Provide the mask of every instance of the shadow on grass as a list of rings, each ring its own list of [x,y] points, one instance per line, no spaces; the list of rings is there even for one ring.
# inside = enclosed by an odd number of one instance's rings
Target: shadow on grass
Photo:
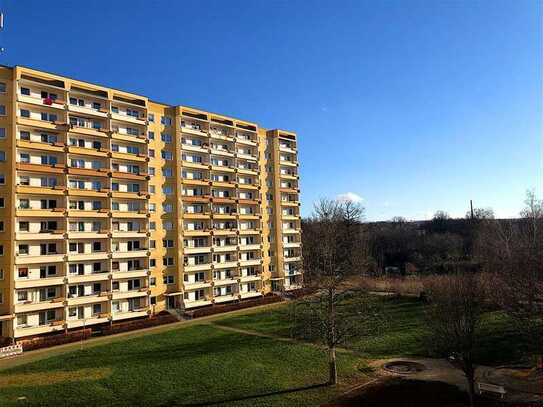
[[[161,406],[170,406],[197,407],[207,406],[218,405],[225,403],[239,402],[244,401],[272,396],[279,395],[294,393],[304,391],[311,390],[328,386],[328,383],[321,383],[305,386],[282,390],[268,392],[240,397],[236,397],[228,398],[220,400],[215,400],[195,403],[179,404],[174,401],[169,401],[159,405]]]

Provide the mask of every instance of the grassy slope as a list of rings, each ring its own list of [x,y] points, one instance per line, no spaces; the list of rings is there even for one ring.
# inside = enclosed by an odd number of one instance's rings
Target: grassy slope
[[[289,390],[320,384],[326,381],[326,358],[322,351],[308,345],[284,343],[276,340],[228,332],[206,325],[187,328],[95,347],[20,366],[0,373],[0,405],[52,405],[56,406],[123,405],[195,405],[227,400],[232,400],[227,405],[320,405],[335,395],[337,390],[325,387],[236,401],[244,397]],[[351,355],[340,355],[341,375],[347,380],[362,376],[357,370],[358,360]],[[16,402],[18,396],[27,396],[28,403]],[[16,377],[16,385],[5,382],[10,378]],[[69,381],[64,380],[70,373],[74,378]]]
[[[366,338],[352,341],[344,346],[363,353],[368,358],[383,358],[405,356],[430,356],[427,351],[423,303],[416,298],[395,298],[375,297],[374,301],[382,302],[382,308],[388,321],[381,331],[376,334]],[[517,361],[522,358],[523,345],[522,340],[515,331],[505,315],[497,312],[484,314],[482,326],[482,338],[479,351],[481,364],[494,365]],[[287,305],[262,312],[227,317],[215,322],[216,324],[288,337],[290,333],[290,325],[287,313]]]

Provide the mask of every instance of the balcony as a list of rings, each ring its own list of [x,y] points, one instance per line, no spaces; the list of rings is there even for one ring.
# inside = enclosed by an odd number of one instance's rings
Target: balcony
[[[111,211],[111,215],[113,218],[126,219],[144,219],[148,217],[148,212],[145,208],[137,211],[121,211],[119,210]]]
[[[64,153],[64,143],[47,143],[36,141],[25,140],[17,139],[16,142],[16,146],[19,148],[29,149],[43,151],[62,153]]]
[[[183,253],[187,255],[190,254],[210,253],[211,252],[211,248],[210,246],[202,247],[186,247],[186,245],[183,249]]]
[[[122,152],[114,151],[115,152],[111,152],[111,158],[116,159],[118,159],[128,161],[144,162],[148,161],[148,159],[147,155],[142,153],[136,154]]]
[[[301,246],[301,242],[283,242],[283,247],[286,248],[300,248]]]
[[[132,135],[124,133],[123,134],[116,132],[112,133],[111,138],[115,140],[144,144],[146,144],[148,140],[147,139],[146,134],[142,131],[140,134],[136,135]]]
[[[60,276],[61,277],[53,277],[34,279],[28,279],[16,278],[14,281],[15,289],[19,289],[36,288],[49,286],[60,285],[64,285],[64,277]]]
[[[71,274],[67,276],[67,283],[69,284],[82,283],[86,283],[102,281],[108,281],[110,277],[110,273],[106,269],[106,271],[97,272],[93,272],[89,274]]]
[[[16,185],[16,194],[37,194],[63,196],[66,188],[65,186],[45,187],[38,186],[22,185]]]
[[[101,291],[103,292],[98,292],[86,295],[76,295],[67,299],[67,306],[74,306],[88,304],[92,304],[108,300],[107,294],[108,296],[109,292],[107,291]]]
[[[95,210],[91,210],[68,209],[67,213],[68,217],[87,218],[106,218],[108,217],[109,209],[105,208],[101,209]]]
[[[292,257],[284,257],[284,259],[283,259],[285,263],[294,262],[299,262],[303,259],[302,258],[301,256],[296,256]]]
[[[46,325],[24,326],[17,326],[14,331],[14,337],[19,338],[27,336],[32,336],[51,332],[64,330],[64,320],[59,320]]]
[[[259,297],[263,295],[261,292],[257,291],[251,291],[247,292],[242,292],[239,294],[239,298],[242,299],[250,298]]]
[[[53,174],[64,174],[66,165],[62,163],[52,165],[44,164],[36,164],[16,162],[16,169],[19,171],[24,171],[44,173]]]
[[[76,105],[69,103],[68,106],[68,111],[70,112],[79,113],[84,115],[88,115],[97,117],[104,118],[104,119],[108,117],[108,111],[104,108],[97,109],[90,107],[86,106],[82,106]],[[106,100],[104,100],[105,104]]]
[[[28,232],[16,232],[15,239],[16,240],[32,241],[37,240],[41,241],[42,240],[64,240],[64,230],[56,230],[52,231]]]
[[[17,124],[23,126],[35,127],[36,128],[50,130],[58,132],[63,132],[68,131],[69,127],[68,123],[61,121],[57,121],[53,122],[44,120],[28,118],[17,116]]]
[[[33,312],[52,309],[60,308],[64,308],[64,297],[58,297],[48,301],[33,302],[31,301],[26,301],[23,303],[16,303],[14,306],[14,313],[20,313]]]
[[[112,258],[114,259],[118,259],[135,258],[148,257],[149,255],[148,249],[144,248],[138,250],[124,251],[117,251],[112,253]]]
[[[238,266],[239,265],[237,260],[230,260],[232,261],[217,262],[213,262],[213,268],[216,269],[226,269],[237,268]]]
[[[242,276],[239,278],[239,282],[243,283],[248,282],[257,281],[261,281],[262,278],[260,274],[256,274],[254,275],[248,275]]]
[[[21,255],[16,252],[15,263],[17,265],[35,264],[48,263],[53,263],[64,262],[65,256],[63,253],[51,254],[41,255],[37,256],[27,255]]]
[[[130,290],[122,291],[113,291],[112,295],[112,299],[114,300],[125,299],[141,297],[147,297],[149,294],[148,289],[149,291],[148,287],[142,287],[142,288]]]
[[[214,302],[217,303],[221,303],[233,301],[238,299],[239,297],[237,292],[235,293],[227,294],[219,296],[214,296]]]
[[[211,283],[210,279],[205,281],[185,282],[183,284],[186,291],[201,289],[211,287]]]
[[[108,238],[108,232],[105,228],[101,230],[93,231],[68,231],[67,234],[68,239],[103,239]]]
[[[236,245],[227,245],[223,246],[213,246],[213,252],[215,253],[234,252],[238,250],[238,246]]]
[[[101,147],[100,149],[96,149],[76,146],[68,146],[68,153],[73,154],[96,157],[107,158],[108,156],[109,150],[105,148]]]
[[[67,257],[67,261],[76,261],[97,260],[103,260],[108,259],[108,253],[104,251],[104,252],[79,253],[69,253]]]
[[[199,307],[213,304],[210,296],[209,299],[205,299],[189,301],[190,300],[184,300],[184,308],[187,309]]]
[[[111,315],[112,320],[116,321],[119,320],[127,319],[132,318],[145,317],[149,315],[148,307],[146,306],[139,309],[133,311],[123,312],[116,312]]]
[[[211,269],[211,262],[207,263],[199,264],[184,264],[184,268],[183,266],[185,272],[189,272],[206,271]]]
[[[36,106],[45,107],[57,110],[64,110],[65,105],[65,101],[61,99],[56,99],[54,100],[46,98],[36,97],[28,95],[24,95],[20,93],[17,93],[17,102],[28,104]]]
[[[110,314],[106,313],[102,313],[100,314],[96,314],[89,318],[81,319],[68,319],[66,322],[68,329],[80,327],[93,325],[102,323],[109,322]]]
[[[256,259],[248,259],[244,260],[240,259],[239,263],[240,267],[257,266],[261,265],[263,260],[259,258],[254,258]]]
[[[124,271],[114,270],[112,276],[113,279],[122,279],[139,278],[143,278],[147,277],[149,273],[149,269],[139,269],[135,270],[130,270]]]
[[[143,238],[147,237],[147,230],[143,228],[136,230],[116,230],[111,232],[111,236],[114,238]]]
[[[22,208],[17,208],[15,215],[17,217],[28,217],[51,218],[60,218],[64,217],[65,212],[65,208],[44,209]]]
[[[144,112],[139,112],[139,113],[138,117],[133,116],[125,113],[121,111],[117,112],[112,111],[111,114],[111,119],[133,124],[140,125],[145,125],[147,124],[147,120]]]
[[[181,123],[181,130],[183,133],[190,134],[207,137],[208,135],[207,131],[204,129],[204,125],[205,121],[204,120],[202,124],[191,122],[186,122],[184,119]]]
[[[69,132],[84,135],[95,137],[107,137],[110,130],[104,127],[96,128],[91,125],[92,124],[87,124],[83,126],[76,125],[74,124],[70,124]]]
[[[238,281],[237,277],[230,277],[232,278],[220,279],[215,279],[213,280],[214,284],[214,286],[218,287],[219,286],[232,285],[236,285],[237,287]]]
[[[94,197],[100,197],[104,198],[108,197],[109,189],[110,188],[102,188],[98,190],[96,189],[84,189],[72,188],[68,188],[68,196]]]

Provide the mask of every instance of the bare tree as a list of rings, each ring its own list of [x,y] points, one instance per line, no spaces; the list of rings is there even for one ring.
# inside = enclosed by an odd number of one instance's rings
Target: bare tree
[[[360,268],[364,266],[363,257],[360,253],[360,244],[363,234],[361,223],[364,208],[349,201],[340,202],[322,198],[314,207],[314,215],[306,222],[303,236],[305,281],[306,286],[315,290],[318,294],[298,303],[293,316],[297,326],[302,326],[297,332],[306,334],[308,330],[318,331],[328,351],[329,365],[329,384],[337,384],[337,376],[336,347],[346,339],[354,326],[348,318],[338,318],[338,307],[346,294],[345,285],[348,278],[360,272]]]
[[[495,217],[494,212],[492,208],[474,208],[473,211],[473,219],[476,220],[483,220],[494,219]],[[472,212],[471,210],[466,212],[465,218],[468,219],[472,219]]]
[[[485,298],[485,291],[479,274],[473,273],[457,273],[455,274],[435,277],[425,282],[425,289],[428,295],[429,303],[426,314],[430,336],[430,344],[435,347],[435,350],[444,355],[453,355],[458,362],[467,379],[470,405],[474,406],[475,384],[475,350],[479,335],[480,322]]]
[[[485,221],[480,229],[477,248],[477,254],[486,271],[494,276],[494,283],[493,292],[495,301],[512,317],[518,330],[523,333],[527,341],[531,345],[533,352],[539,355],[538,367],[543,370],[543,301],[543,200],[538,200],[533,192],[529,191],[525,201],[526,207],[521,213],[521,219],[507,220]]]

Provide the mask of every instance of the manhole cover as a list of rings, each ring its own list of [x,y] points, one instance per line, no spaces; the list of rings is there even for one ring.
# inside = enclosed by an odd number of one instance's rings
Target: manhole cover
[[[389,362],[383,365],[383,369],[390,372],[397,374],[411,374],[420,372],[426,370],[426,367],[420,363],[408,361],[392,361],[394,362]]]

